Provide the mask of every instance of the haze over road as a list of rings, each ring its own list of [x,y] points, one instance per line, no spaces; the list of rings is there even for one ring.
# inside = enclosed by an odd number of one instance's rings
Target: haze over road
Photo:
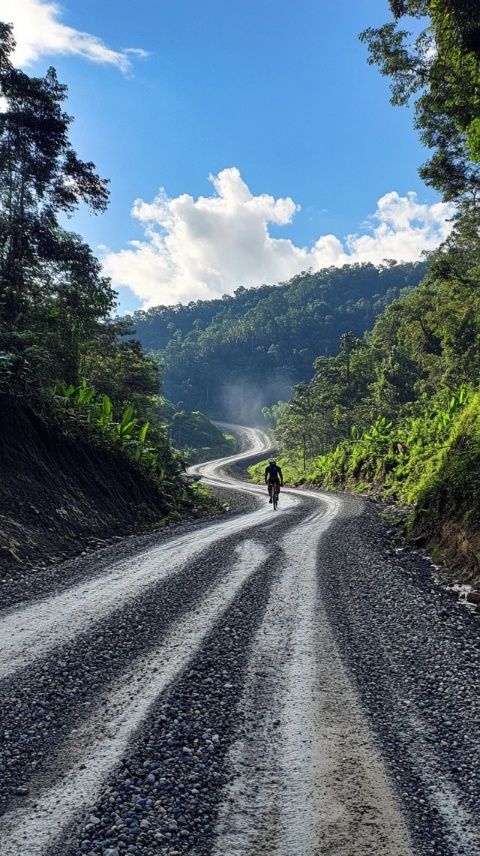
[[[146,536],[80,559],[73,572],[40,599],[23,602],[0,614],[0,714],[3,737],[0,764],[0,854],[7,856],[195,854],[276,856],[406,856],[436,854],[472,856],[480,852],[475,761],[468,750],[478,737],[471,667],[479,648],[466,634],[463,615],[445,630],[438,617],[441,593],[417,583],[413,566],[398,567],[369,533],[374,524],[361,501],[286,488],[274,513],[262,487],[236,481],[228,466],[269,450],[269,438],[260,430],[242,427],[243,453],[191,468],[213,486],[242,494],[245,512],[213,523],[185,526],[178,533]],[[436,633],[441,657],[450,672],[434,685]],[[394,610],[379,587],[392,591],[400,579]]]

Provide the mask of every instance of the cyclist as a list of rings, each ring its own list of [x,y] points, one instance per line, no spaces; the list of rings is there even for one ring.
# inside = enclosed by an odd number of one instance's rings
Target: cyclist
[[[265,483],[268,487],[269,498],[269,502],[272,503],[272,492],[274,484],[278,484],[280,490],[280,484],[283,488],[283,474],[280,466],[278,466],[275,460],[271,460],[265,470]]]

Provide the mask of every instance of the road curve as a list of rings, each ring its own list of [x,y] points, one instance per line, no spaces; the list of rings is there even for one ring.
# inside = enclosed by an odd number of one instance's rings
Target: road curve
[[[361,854],[369,853],[408,856],[413,853],[407,831],[399,811],[385,771],[342,664],[317,597],[316,558],[321,537],[341,508],[340,498],[317,493],[308,497],[314,509],[282,539],[284,569],[273,588],[263,622],[254,641],[241,705],[249,717],[249,739],[242,737],[230,749],[230,765],[235,777],[221,803],[214,854],[265,854],[317,856],[324,853]],[[194,466],[191,470],[211,484],[238,490],[238,480],[228,474],[228,466],[273,448],[268,435],[263,430],[224,425],[242,439],[242,455]],[[290,488],[282,490],[280,509],[293,497],[306,501],[304,492]],[[265,488],[246,483],[242,489],[265,497]],[[371,816],[358,824],[359,805]]]
[[[385,743],[362,687],[349,667],[356,650],[371,651],[363,625],[345,648],[328,597],[344,546],[333,531],[362,517],[362,507],[333,496],[285,489],[274,513],[262,487],[236,480],[229,466],[270,451],[269,437],[258,429],[236,428],[244,449],[237,455],[191,468],[214,487],[240,491],[251,498],[252,511],[149,541],[132,552],[120,546],[100,562],[86,556],[79,578],[64,587],[52,586],[39,598],[0,612],[0,727],[3,736],[0,760],[0,853],[4,856],[125,856],[184,856],[261,856],[365,856],[456,856],[477,854],[479,840],[468,800],[433,754],[423,719],[404,719],[398,736],[412,747],[423,738],[423,784],[416,781],[413,809],[408,797],[413,768],[420,766],[412,751],[403,765],[390,757],[391,732]],[[376,560],[373,551],[362,560],[364,569]],[[426,806],[437,813],[422,826]]]

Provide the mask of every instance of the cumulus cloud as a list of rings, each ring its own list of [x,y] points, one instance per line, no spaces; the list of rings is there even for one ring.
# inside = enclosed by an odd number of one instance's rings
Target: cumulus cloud
[[[61,7],[53,2],[43,2],[43,0],[2,0],[0,14],[3,21],[13,24],[15,38],[17,45],[13,57],[14,64],[20,67],[28,66],[43,55],[66,54],[74,54],[96,63],[112,65],[127,73],[131,66],[131,55],[147,56],[143,50],[132,48],[116,51],[110,48],[99,38],[91,34],[79,31],[62,23],[60,19],[62,12]]]
[[[170,199],[162,189],[151,202],[136,199],[131,214],[144,230],[144,239],[131,241],[128,247],[118,252],[105,252],[103,260],[105,273],[110,276],[115,287],[127,287],[147,306],[218,297],[239,287],[283,281],[308,268],[318,269],[358,262],[380,263],[384,260],[413,261],[420,258],[423,251],[434,249],[449,234],[452,209],[444,203],[429,205],[419,203],[414,192],[402,197],[393,191],[379,199],[376,210],[357,234],[349,235],[342,240],[331,234],[322,236],[309,248],[296,246],[289,238],[273,238],[268,230],[271,224],[288,226],[300,207],[290,198],[276,198],[267,194],[253,196],[237,168],[229,168],[210,178],[213,186],[213,195],[195,199],[187,193]]]

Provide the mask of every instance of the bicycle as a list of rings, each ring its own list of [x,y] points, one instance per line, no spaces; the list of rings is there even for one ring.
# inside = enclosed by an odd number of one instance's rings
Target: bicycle
[[[272,486],[272,496],[273,510],[276,510],[278,505],[279,496],[280,490],[280,485],[278,482],[274,482]]]

